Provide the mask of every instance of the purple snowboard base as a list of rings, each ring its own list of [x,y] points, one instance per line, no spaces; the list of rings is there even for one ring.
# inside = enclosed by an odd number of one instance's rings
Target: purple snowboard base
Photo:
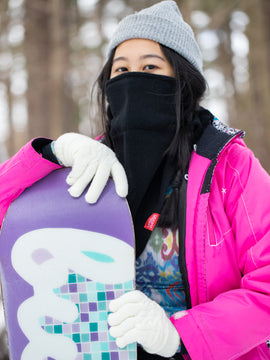
[[[119,349],[108,331],[107,315],[109,301],[134,288],[134,238],[133,227],[127,202],[116,195],[113,182],[109,181],[98,202],[94,205],[87,204],[82,196],[78,199],[71,198],[65,179],[71,169],[61,169],[52,173],[29,188],[13,202],[8,211],[2,229],[0,239],[0,266],[3,297],[11,360],[136,360],[136,345],[132,344],[123,349]]]

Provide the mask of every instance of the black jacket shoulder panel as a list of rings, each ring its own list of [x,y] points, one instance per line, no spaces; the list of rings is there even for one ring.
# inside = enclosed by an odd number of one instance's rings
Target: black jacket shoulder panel
[[[216,118],[214,118],[211,124],[208,125],[204,131],[197,144],[196,145],[196,151],[198,154],[211,160],[216,159],[222,150],[233,138],[237,136],[244,137],[245,134],[244,131],[228,127]]]
[[[198,155],[205,157],[211,160],[211,163],[209,167],[205,176],[203,185],[201,190],[201,194],[208,193],[210,192],[213,174],[217,163],[217,159],[219,155],[227,144],[231,141],[236,137],[244,137],[245,133],[244,131],[231,128],[220,122],[217,118],[213,118],[212,123],[207,126],[199,140],[196,146],[195,150]]]

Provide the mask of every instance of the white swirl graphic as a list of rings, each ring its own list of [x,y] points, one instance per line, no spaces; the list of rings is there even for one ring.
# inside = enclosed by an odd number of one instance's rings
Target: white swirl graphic
[[[76,345],[71,339],[59,334],[50,334],[43,330],[39,323],[40,317],[49,316],[63,322],[73,323],[78,317],[78,310],[75,304],[54,294],[52,290],[67,283],[69,269],[93,281],[108,284],[115,284],[133,280],[135,276],[134,271],[134,249],[123,241],[114,237],[95,232],[68,228],[43,228],[26,233],[17,240],[13,247],[11,255],[12,264],[17,273],[27,282],[33,286],[34,295],[22,303],[18,310],[18,322],[23,332],[29,341],[22,354],[21,360],[42,360],[47,357],[51,357],[57,360],[74,360],[78,352]],[[37,255],[42,249],[47,256],[41,261],[37,261]]]

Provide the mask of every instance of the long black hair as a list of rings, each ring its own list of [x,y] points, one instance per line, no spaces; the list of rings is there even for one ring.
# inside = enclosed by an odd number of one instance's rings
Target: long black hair
[[[158,224],[161,227],[169,227],[173,229],[177,228],[178,218],[178,212],[179,190],[185,175],[188,170],[188,166],[193,148],[193,144],[195,144],[206,126],[194,116],[199,109],[199,103],[206,89],[206,81],[202,74],[188,61],[176,52],[166,46],[160,45],[162,52],[172,67],[176,81],[176,89],[175,96],[177,125],[174,137],[170,145],[164,155],[167,161],[173,162],[175,169],[175,175],[172,181],[172,191],[169,197],[165,198]],[[115,51],[114,49],[104,66],[97,80],[98,92],[98,104],[101,112],[104,134],[104,143],[112,148],[112,143],[110,137],[110,123],[111,117],[110,110],[107,104],[105,91],[106,87],[106,82],[110,79],[111,69]]]

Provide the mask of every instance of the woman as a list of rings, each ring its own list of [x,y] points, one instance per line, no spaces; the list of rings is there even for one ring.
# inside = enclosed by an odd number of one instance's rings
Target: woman
[[[139,289],[111,302],[110,330],[120,347],[136,340],[145,349],[139,348],[139,359],[157,359],[157,355],[179,359],[183,356],[192,360],[261,359],[270,359],[270,353],[265,341],[269,340],[270,292],[269,272],[270,268],[270,200],[269,194],[270,179],[241,138],[244,132],[225,127],[210,113],[198,105],[206,87],[202,72],[202,59],[191,29],[184,21],[174,1],[164,1],[125,18],[121,21],[109,45],[109,57],[98,80],[105,127],[104,143],[113,149],[126,171],[129,185],[128,199],[134,222],[136,238],[136,280]]]
[[[134,341],[139,342],[138,359],[153,359],[171,357],[175,359],[216,360],[238,359],[247,360],[270,359],[270,354],[266,342],[270,337],[270,284],[269,280],[270,262],[270,203],[269,199],[270,179],[241,138],[244,132],[228,128],[221,123],[209,112],[198,105],[206,87],[202,71],[202,58],[191,28],[185,23],[174,1],[164,1],[125,18],[121,21],[109,45],[108,59],[98,79],[104,127],[103,144],[84,137],[82,143],[78,134],[65,134],[54,143],[54,153],[66,167],[74,165],[76,176],[71,176],[68,181],[73,187],[72,194],[78,197],[99,164],[103,163],[100,173],[102,187],[110,172],[118,175],[118,185],[127,192],[125,178],[119,160],[125,169],[129,186],[128,200],[133,217],[136,239],[136,280],[138,289],[112,301],[110,305],[112,313],[109,317],[110,331],[120,348]],[[40,150],[47,159],[52,159],[51,143]],[[88,158],[87,164],[79,165],[86,154]],[[48,172],[56,165],[42,166]],[[97,196],[90,200],[95,202],[101,190],[98,186]],[[115,163],[119,170],[111,171]]]

